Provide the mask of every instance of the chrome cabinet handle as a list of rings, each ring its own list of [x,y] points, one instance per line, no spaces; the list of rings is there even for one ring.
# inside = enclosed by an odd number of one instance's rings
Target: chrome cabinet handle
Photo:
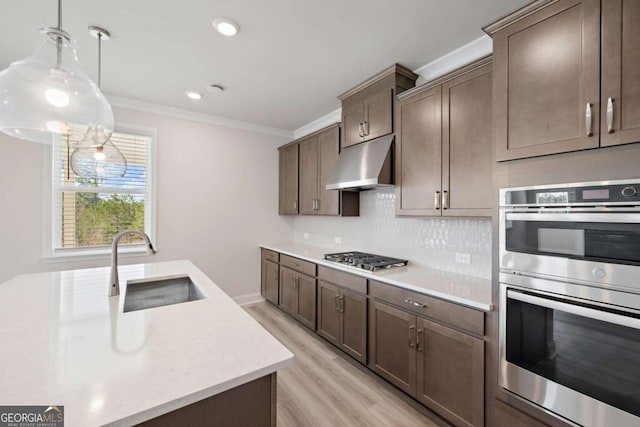
[[[427,305],[410,299],[405,299],[405,303],[412,305],[416,307],[425,308],[427,307]]]
[[[412,348],[414,347],[414,345],[412,341],[412,330],[416,329],[415,328],[415,326],[409,326],[409,347]]]
[[[607,103],[607,109],[606,113],[607,127],[608,133],[614,133],[613,122],[614,108],[614,104],[613,106],[614,101],[613,98],[609,97]]]
[[[338,300],[339,304],[339,313],[344,313],[344,296],[339,296]]]
[[[424,333],[423,332],[423,329],[421,328],[417,330],[416,337],[416,349],[419,353],[420,352],[422,351],[422,347],[420,345],[420,334]]]
[[[297,200],[294,200],[293,205],[294,212],[295,210],[296,212],[298,208],[297,204]]]
[[[334,308],[336,312],[339,312],[339,295],[336,295],[334,298]]]
[[[442,208],[444,209],[448,209],[449,207],[449,192],[445,190],[442,194]]]
[[[434,206],[436,210],[439,210],[440,208],[441,199],[440,195],[440,191],[435,191],[434,198]]]
[[[364,128],[363,123],[359,123],[359,135],[360,137],[364,137]]]
[[[318,199],[315,199],[314,202],[315,202],[315,206],[314,209],[317,210],[318,210]]]
[[[368,136],[369,134],[369,124],[366,120],[363,125],[363,130],[364,136]]]
[[[585,114],[585,126],[586,132],[588,137],[592,137],[594,134],[592,128],[593,128],[592,123],[593,119],[592,110],[593,105],[591,103],[587,103],[586,105]]]

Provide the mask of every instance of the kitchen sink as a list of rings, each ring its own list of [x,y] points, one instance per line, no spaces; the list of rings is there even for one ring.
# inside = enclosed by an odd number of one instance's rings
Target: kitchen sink
[[[127,284],[124,303],[124,312],[127,312],[194,301],[206,298],[202,291],[194,284],[190,277],[185,275],[185,276],[132,280],[127,281]]]

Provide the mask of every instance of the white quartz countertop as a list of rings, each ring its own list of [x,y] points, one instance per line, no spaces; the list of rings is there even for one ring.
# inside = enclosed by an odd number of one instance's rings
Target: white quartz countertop
[[[188,260],[120,266],[121,297],[108,297],[109,267],[18,276],[0,285],[0,405],[64,405],[66,426],[131,425],[174,410],[280,370],[292,363],[293,355],[206,276]],[[123,313],[123,304],[127,281],[133,279],[176,276],[188,274],[207,297],[201,300]]]
[[[409,260],[409,264],[404,267],[397,267],[373,272],[324,260],[324,254],[342,251],[297,243],[285,243],[259,245],[260,247],[302,259],[321,265],[382,282],[388,284],[453,302],[488,312],[492,310],[491,280],[447,272],[426,267],[413,260]]]

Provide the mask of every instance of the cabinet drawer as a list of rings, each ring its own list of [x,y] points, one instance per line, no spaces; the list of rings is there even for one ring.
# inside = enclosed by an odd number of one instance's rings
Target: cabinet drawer
[[[266,249],[262,248],[262,258],[268,260],[278,263],[279,261],[279,253]]]
[[[380,299],[415,313],[432,318],[478,335],[484,335],[484,313],[473,309],[415,292],[370,280],[369,287],[369,295],[374,298]]]
[[[367,295],[367,280],[364,278],[322,266],[318,266],[318,277],[323,280],[359,293]]]
[[[282,254],[280,257],[280,264],[288,267],[302,273],[312,276],[316,277],[316,264],[286,255]]]

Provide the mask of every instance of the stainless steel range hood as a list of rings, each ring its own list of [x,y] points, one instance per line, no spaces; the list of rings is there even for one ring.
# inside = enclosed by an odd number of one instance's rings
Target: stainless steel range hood
[[[395,135],[391,134],[376,139],[343,149],[338,159],[333,172],[326,186],[326,190],[335,190],[358,191],[390,186],[394,186],[392,147]]]

